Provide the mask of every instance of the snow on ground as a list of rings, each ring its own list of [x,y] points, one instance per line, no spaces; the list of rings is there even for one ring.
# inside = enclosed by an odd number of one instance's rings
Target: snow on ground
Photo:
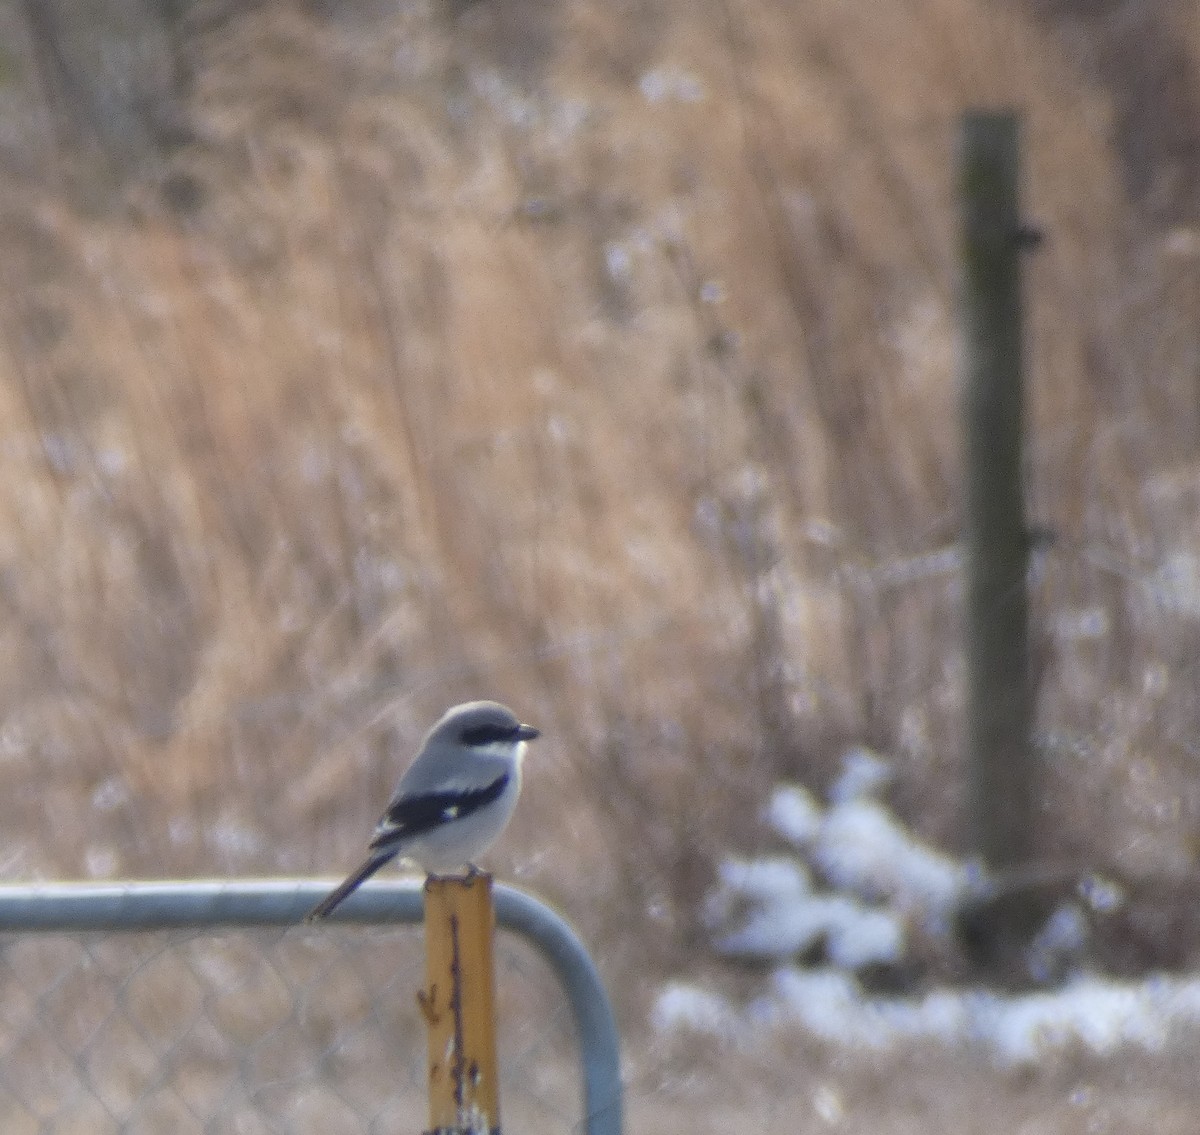
[[[856,799],[835,805],[827,813],[811,854],[828,883],[839,891],[847,891],[868,900],[883,900],[935,927],[945,926],[949,916],[960,904],[970,882],[970,869],[915,839],[880,802],[868,799]]]
[[[801,863],[778,858],[753,861],[728,860],[719,867],[720,884],[709,897],[705,913],[711,927],[731,920],[739,898],[747,901],[747,909],[737,919],[737,928],[715,938],[716,951],[726,956],[750,959],[773,959],[797,956],[820,944],[835,963],[855,970],[871,964],[898,963],[904,955],[905,932],[902,918],[892,911],[867,906],[848,895],[814,892],[810,875]]]
[[[788,960],[819,947],[836,963],[855,970],[871,964],[897,964],[905,955],[907,928],[916,921],[925,932],[946,933],[954,911],[971,889],[979,873],[915,838],[874,795],[891,776],[884,760],[861,748],[847,753],[842,774],[830,791],[831,806],[825,809],[803,785],[782,785],[773,793],[763,817],[797,851],[799,856],[777,856],[752,860],[728,859],[719,866],[717,884],[706,900],[705,915],[717,952],[730,957]],[[812,873],[819,875],[826,889],[815,888]]]
[[[861,748],[847,753],[843,774],[831,789],[827,808],[801,785],[780,785],[763,812],[767,823],[797,851],[795,855],[723,862],[703,912],[717,953],[730,958],[775,963],[766,991],[743,1007],[711,991],[680,981],[661,989],[650,1018],[657,1030],[698,1032],[740,1042],[760,1036],[764,1026],[797,1027],[829,1045],[886,1052],[920,1041],[983,1051],[1000,1066],[1025,1066],[1060,1052],[1076,1050],[1104,1056],[1127,1046],[1156,1053],[1182,1030],[1200,1031],[1200,978],[1158,975],[1127,983],[1080,971],[1059,988],[1012,994],[977,988],[943,988],[908,998],[867,994],[854,974],[868,966],[897,964],[905,958],[909,933],[917,925],[926,937],[950,936],[954,914],[966,898],[985,893],[989,882],[982,871],[920,841],[875,797],[891,776],[885,761]],[[1079,904],[1066,903],[1053,913],[1027,950],[1027,969],[1035,981],[1056,971],[1056,960],[1081,949],[1088,924]],[[1090,893],[1079,898],[1097,910],[1122,901],[1111,887],[1096,902]],[[801,967],[797,959],[821,956],[819,967]]]
[[[832,887],[867,900],[886,900],[905,912],[940,927],[979,878],[979,872],[915,838],[875,796],[890,781],[890,768],[882,758],[862,748],[854,748],[844,756],[842,773],[829,790],[830,807],[825,811],[804,786],[784,785],[777,788],[765,811],[765,820],[785,839],[806,854]]]
[[[672,983],[661,991],[650,1014],[653,1026],[662,1032],[691,1031],[745,1044],[762,1038],[764,1027],[799,1027],[816,1039],[834,1047],[875,1052],[897,1052],[921,1042],[980,1051],[1001,1067],[1030,1067],[1060,1054],[1078,1052],[1104,1057],[1127,1047],[1153,1053],[1163,1050],[1175,1035],[1200,1032],[1200,978],[1155,976],[1134,983],[1081,974],[1060,990],[1010,994],[974,989],[938,989],[916,998],[868,996],[852,975],[835,968],[802,969],[791,965],[776,969],[768,992],[744,1009],[712,992],[684,983]]]

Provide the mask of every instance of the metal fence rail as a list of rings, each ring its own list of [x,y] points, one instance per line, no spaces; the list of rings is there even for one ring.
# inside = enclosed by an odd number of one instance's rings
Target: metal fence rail
[[[362,1052],[389,1068],[388,1044],[408,1045],[420,1030],[416,1017],[398,1024],[383,1019],[389,1007],[407,1012],[419,985],[416,943],[408,941],[409,980],[396,980],[399,950],[377,934],[349,935],[338,925],[411,926],[422,921],[422,890],[415,880],[375,881],[361,888],[329,923],[313,928],[300,921],[333,882],[303,880],[0,886],[0,1039],[0,1092],[7,1092],[8,1110],[0,1106],[4,1131],[156,1130],[192,1125],[201,1131],[413,1130],[413,1120],[394,1128],[395,1117],[421,1104],[422,1078],[414,1071],[393,1103],[354,1104],[352,1080],[365,1076],[352,1054]],[[569,1121],[551,1105],[541,1125],[596,1135],[621,1135],[622,1111],[618,1034],[609,1001],[593,962],[569,925],[535,898],[499,884],[493,893],[498,926],[529,946],[551,972],[570,1009],[579,1056],[583,1116]],[[311,1040],[317,1054],[307,1065],[288,1050]],[[365,1022],[345,1037],[339,1030],[347,1013]],[[562,1045],[541,1039],[546,1058],[559,1059]],[[520,1082],[535,1081],[532,1056]],[[505,1047],[506,1014],[502,1006],[501,1047]],[[214,1072],[226,1049],[229,1067]],[[229,935],[251,935],[230,946]]]

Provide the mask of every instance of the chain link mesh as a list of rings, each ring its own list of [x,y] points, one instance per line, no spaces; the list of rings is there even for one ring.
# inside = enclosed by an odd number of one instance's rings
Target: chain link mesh
[[[0,1129],[5,1135],[192,1132],[263,1133],[419,1132],[427,1126],[424,1026],[415,999],[425,971],[420,929],[344,928],[303,931],[170,932],[105,934],[7,934],[0,938]],[[576,1042],[567,1005],[548,966],[523,942],[502,933],[495,944],[503,1125],[529,1133],[581,1131],[581,1089]]]

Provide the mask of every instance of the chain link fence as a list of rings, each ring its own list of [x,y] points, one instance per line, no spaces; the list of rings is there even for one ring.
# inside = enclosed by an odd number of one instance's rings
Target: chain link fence
[[[240,889],[230,886],[0,889],[0,1130],[7,1135],[125,1132],[301,1133],[417,1132],[427,1125],[425,1028],[415,999],[425,977],[419,889],[401,884],[377,884],[346,910],[347,918],[314,928],[297,924],[321,886],[283,882]],[[598,1038],[588,1016],[612,1023],[607,1001],[596,983],[572,988],[571,967],[590,962],[571,957],[573,936],[554,914],[517,892],[497,887],[498,922],[519,932],[498,934],[496,945],[502,1120],[506,1129],[534,1132],[619,1132],[620,1106],[613,1034]],[[559,937],[532,934],[519,918],[531,912]]]

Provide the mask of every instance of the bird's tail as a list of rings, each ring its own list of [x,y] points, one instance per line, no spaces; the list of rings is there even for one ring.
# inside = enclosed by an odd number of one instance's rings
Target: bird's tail
[[[305,918],[306,923],[325,918],[355,890],[394,857],[395,851],[389,854],[373,856],[364,861],[362,865],[315,907]]]

